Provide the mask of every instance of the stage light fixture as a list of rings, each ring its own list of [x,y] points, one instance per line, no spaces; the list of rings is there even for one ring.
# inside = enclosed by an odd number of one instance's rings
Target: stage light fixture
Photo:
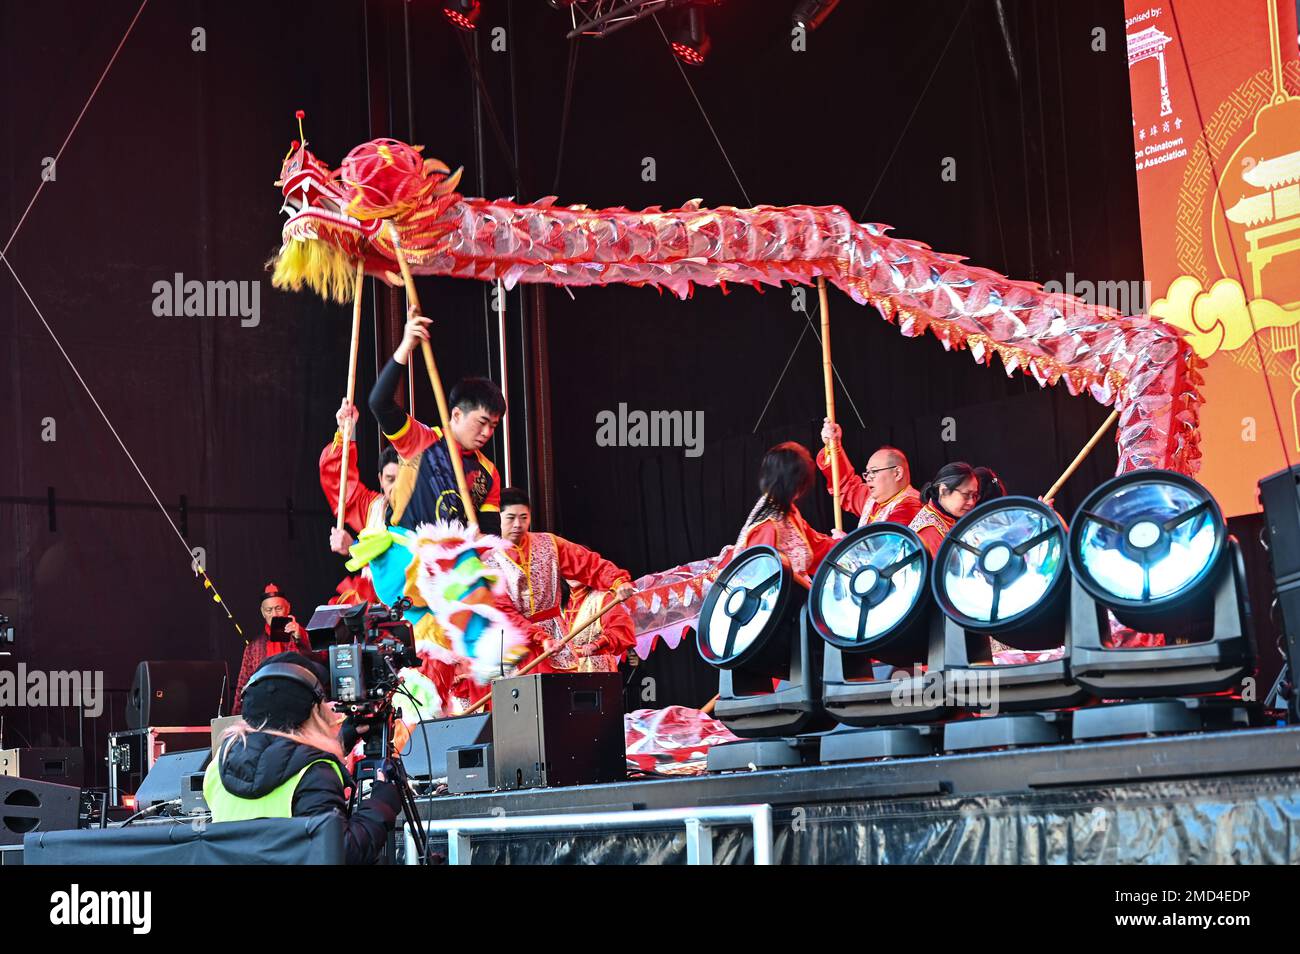
[[[953,526],[936,555],[933,583],[935,597],[944,614],[966,633],[993,636],[1008,645],[1028,652],[1063,645],[1068,586],[1066,558],[1066,529],[1058,514],[1042,502],[1026,497],[1002,497],[979,506]]]
[[[1219,506],[1209,492],[1191,479],[1175,472],[1151,470],[1122,475],[1103,484],[1085,499],[1074,519],[1069,558],[1076,579],[1092,598],[1106,605],[1120,622],[1142,632],[1162,632],[1166,628],[1181,628],[1205,618],[1213,603],[1213,584],[1226,567],[1227,539],[1226,525]]]
[[[480,0],[444,0],[443,7],[443,14],[452,25],[463,31],[470,32],[475,31],[477,20],[481,12],[481,5]]]
[[[1066,526],[1058,514],[1043,502],[1028,497],[1008,496],[984,502],[956,523],[938,550],[931,579],[935,598],[944,617],[944,674],[951,684],[967,687],[956,708],[980,710],[986,697],[995,694],[997,710],[1050,710],[1079,704],[1089,693],[1070,677],[1067,627],[1070,593]],[[1034,718],[1007,716],[980,719],[958,732],[945,733],[945,749],[974,749],[1007,744],[1028,745],[1061,740],[1057,719],[1039,711]],[[993,640],[1028,653],[1062,647],[1060,655],[1034,662],[991,666]]]
[[[811,32],[819,28],[838,5],[839,0],[801,0],[796,5],[792,14],[792,21],[793,25]]]
[[[682,11],[673,29],[669,35],[670,45],[674,54],[683,62],[692,66],[702,66],[711,48],[711,40],[706,29],[702,12],[695,7],[689,7]]]
[[[719,670],[719,698],[714,711],[716,717],[741,738],[768,738],[814,731],[833,726],[820,703],[821,642],[809,639],[805,614],[807,591],[797,582],[786,558],[771,546],[755,546],[740,552],[723,570],[706,595],[701,608],[697,646],[703,659]]]
[[[1124,474],[1101,485],[1084,499],[1071,524],[1068,552],[1074,579],[1071,620],[1071,670],[1075,680],[1101,698],[1130,698],[1217,693],[1237,688],[1253,667],[1254,645],[1240,546],[1228,534],[1220,508],[1208,491],[1192,479],[1171,471],[1151,469]],[[1138,632],[1163,635],[1163,645],[1146,648],[1114,648],[1111,617]],[[1100,735],[1090,724],[1105,717],[1090,713],[1083,731]],[[1075,736],[1082,739],[1080,720],[1076,714]]]
[[[826,643],[822,673],[823,696],[826,709],[836,720],[848,726],[877,727],[933,721],[949,712],[942,689],[942,619],[935,608],[929,586],[931,559],[919,537],[904,525],[881,522],[856,529],[830,549],[813,578],[807,610],[810,628]],[[822,742],[823,762],[922,754],[933,751],[927,734],[917,731],[831,733]],[[889,671],[897,667],[910,675],[889,679]]]
[[[925,611],[930,603],[928,590],[930,557],[916,534],[900,524],[878,523],[854,530],[831,550],[815,574],[808,605],[815,631],[830,645],[845,652],[866,654],[872,658],[899,666],[908,666],[927,657]]]

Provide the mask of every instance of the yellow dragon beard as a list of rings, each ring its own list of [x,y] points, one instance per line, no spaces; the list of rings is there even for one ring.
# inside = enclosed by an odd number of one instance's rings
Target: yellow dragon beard
[[[299,291],[305,285],[323,298],[345,305],[353,300],[356,267],[338,247],[319,239],[290,239],[266,265],[272,272],[272,286],[281,290]]]

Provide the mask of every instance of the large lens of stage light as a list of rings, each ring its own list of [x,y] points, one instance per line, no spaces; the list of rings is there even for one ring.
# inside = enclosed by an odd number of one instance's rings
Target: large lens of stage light
[[[1217,576],[1226,564],[1227,534],[1220,507],[1207,490],[1190,478],[1168,470],[1146,470],[1124,474],[1103,484],[1086,498],[1075,515],[1070,535],[1069,560],[1076,579],[1091,596],[1108,607],[1122,624],[1144,632],[1158,632],[1183,625],[1210,610]]]
[[[878,523],[857,529],[835,545],[818,568],[808,599],[808,614],[815,631],[829,644],[849,653],[863,653],[874,659],[904,666],[926,659],[928,630],[925,617],[930,601],[928,586],[930,558],[916,533],[899,524]]]
[[[1062,645],[1069,589],[1066,554],[1066,527],[1057,513],[1041,502],[1027,497],[1009,496],[990,501],[972,510],[953,527],[937,552],[932,578],[934,594],[943,612],[963,629],[996,637],[999,641],[1022,650],[1040,650]]]
[[[699,652],[706,661],[721,669],[745,668],[750,671],[779,673],[788,667],[790,639],[797,636],[797,616],[803,607],[802,588],[795,583],[788,561],[771,546],[754,546],[741,551],[721,573],[708,592],[701,609],[698,639]]]

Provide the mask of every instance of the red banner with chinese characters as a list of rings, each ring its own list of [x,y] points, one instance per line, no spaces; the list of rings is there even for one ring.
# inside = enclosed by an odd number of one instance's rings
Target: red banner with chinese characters
[[[1261,476],[1300,461],[1300,61],[1294,0],[1126,0],[1126,36],[1133,118],[1133,139],[1150,314],[1184,331],[1205,364],[1201,421],[1202,479],[1230,516],[1258,510],[1255,484]]]

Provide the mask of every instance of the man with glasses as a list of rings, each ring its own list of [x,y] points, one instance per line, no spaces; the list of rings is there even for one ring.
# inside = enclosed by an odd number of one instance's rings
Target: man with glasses
[[[904,454],[896,448],[888,446],[881,447],[872,454],[862,475],[858,477],[841,443],[842,432],[839,425],[826,418],[821,435],[825,446],[816,459],[817,465],[826,477],[829,492],[833,493],[831,454],[838,455],[841,487],[841,505],[844,510],[860,514],[858,526],[885,521],[907,525],[915,518],[922,506],[920,495],[911,485],[909,464]]]

